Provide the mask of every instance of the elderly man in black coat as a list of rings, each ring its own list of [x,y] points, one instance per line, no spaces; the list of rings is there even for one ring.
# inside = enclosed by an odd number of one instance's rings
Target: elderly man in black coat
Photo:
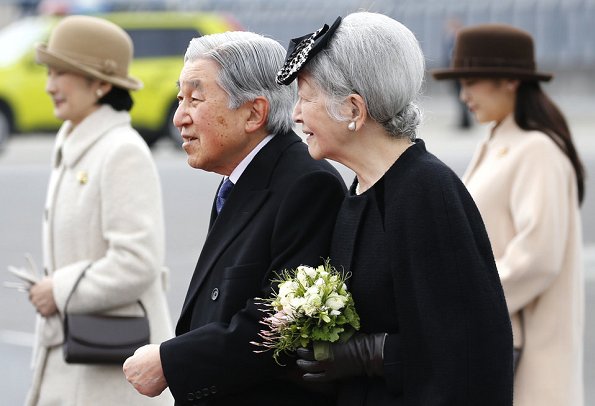
[[[326,397],[313,394],[296,372],[295,361],[284,367],[275,364],[271,353],[259,354],[250,342],[257,340],[263,314],[255,305],[255,297],[270,297],[272,272],[304,265],[319,265],[328,255],[331,235],[337,212],[345,193],[345,186],[339,174],[329,163],[312,159],[300,137],[291,131],[291,111],[296,99],[296,87],[288,88],[275,84],[275,75],[286,54],[280,44],[256,34],[235,32],[194,38],[188,48],[179,81],[179,105],[173,121],[180,130],[191,167],[215,172],[225,176],[213,206],[209,231],[190,284],[176,330],[176,337],[157,346],[143,347],[125,363],[124,370],[128,379],[140,393],[153,397],[169,386],[177,404],[208,405],[285,405],[326,404]]]

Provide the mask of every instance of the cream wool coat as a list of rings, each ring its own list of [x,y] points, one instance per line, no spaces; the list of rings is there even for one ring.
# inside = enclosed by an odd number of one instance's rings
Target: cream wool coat
[[[582,234],[575,173],[568,159],[549,137],[538,131],[528,132],[518,128],[511,115],[493,130],[491,136],[480,144],[463,178],[483,217],[491,242],[513,324],[515,347],[521,346],[523,338],[519,314],[522,310],[524,325],[524,349],[515,378],[514,406],[583,406],[583,374],[584,290],[582,251]]]
[[[128,112],[117,112],[105,104],[71,131],[71,122],[65,122],[57,134],[43,222],[44,265],[47,273],[53,277],[54,295],[60,314],[46,319],[38,316],[37,340],[34,352],[34,377],[27,404],[71,406],[78,405],[171,405],[173,401],[168,390],[159,398],[151,399],[138,394],[125,378],[120,365],[94,365],[66,364],[62,357],[62,317],[66,300],[81,272],[90,265],[68,304],[68,311],[74,313],[94,312],[116,314],[142,314],[137,300],[141,299],[149,318],[152,343],[159,343],[173,336],[172,327],[164,291],[166,272],[164,266],[164,231],[161,190],[157,171],[148,148],[142,139],[130,125]]]

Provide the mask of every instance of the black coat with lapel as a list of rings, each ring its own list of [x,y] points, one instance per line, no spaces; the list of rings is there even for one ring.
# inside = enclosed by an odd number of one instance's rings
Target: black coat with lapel
[[[249,343],[258,340],[257,333],[263,326],[259,322],[263,315],[254,303],[254,297],[269,297],[272,272],[295,267],[301,264],[318,265],[328,256],[331,235],[337,212],[345,193],[345,186],[338,172],[325,161],[314,161],[308,153],[307,147],[294,132],[277,135],[254,157],[232,190],[219,216],[213,212],[209,231],[193,275],[176,329],[176,337],[161,344],[161,359],[166,379],[177,404],[221,405],[300,404],[323,398],[310,394],[298,380],[288,379],[295,374],[294,360],[288,359],[289,366],[279,367],[272,358],[272,353],[255,353],[259,348]]]

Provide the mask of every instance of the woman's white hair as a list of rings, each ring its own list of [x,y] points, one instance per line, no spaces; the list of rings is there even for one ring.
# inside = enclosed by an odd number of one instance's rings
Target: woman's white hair
[[[216,83],[229,95],[229,107],[234,110],[247,101],[251,101],[263,95],[269,102],[269,112],[266,129],[271,134],[290,131],[293,125],[291,114],[297,98],[297,85],[289,86],[281,86],[276,83],[276,75],[285,58],[286,51],[278,42],[255,33],[238,31],[207,35],[192,39],[189,44],[183,62],[191,62],[200,58],[208,58],[217,62],[221,67]]]
[[[339,112],[340,106],[350,94],[357,93],[364,98],[370,116],[384,127],[387,132],[396,137],[406,137],[412,140],[416,138],[416,130],[421,120],[421,111],[414,102],[419,95],[423,81],[425,66],[424,57],[418,42],[413,33],[402,24],[382,14],[366,12],[356,12],[345,17],[330,41],[327,48],[314,57],[304,68],[327,96],[326,106],[329,114],[338,121],[348,121],[350,117],[343,117]]]

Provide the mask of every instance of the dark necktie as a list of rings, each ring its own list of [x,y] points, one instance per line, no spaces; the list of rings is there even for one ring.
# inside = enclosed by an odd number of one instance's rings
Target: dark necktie
[[[230,181],[228,177],[223,183],[219,190],[217,194],[216,201],[216,209],[218,214],[219,214],[224,204],[226,199],[231,191],[234,185],[232,181]]]

